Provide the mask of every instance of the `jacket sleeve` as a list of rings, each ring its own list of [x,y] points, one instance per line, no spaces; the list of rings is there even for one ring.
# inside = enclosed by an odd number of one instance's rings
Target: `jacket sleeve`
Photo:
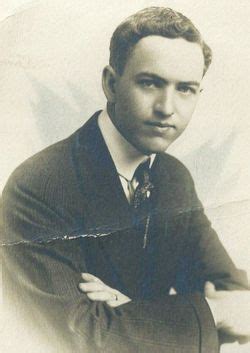
[[[80,273],[72,258],[72,251],[76,251],[75,256],[77,257],[77,239],[63,239],[69,230],[68,222],[60,216],[59,212],[48,205],[30,184],[24,184],[20,179],[12,177],[4,190],[2,204],[2,249],[4,292],[11,300],[10,305],[18,311],[22,317],[26,316],[38,330],[42,331],[46,338],[54,342],[58,350],[58,340],[63,346],[62,352],[79,352],[126,353],[139,351],[160,353],[169,351],[179,353],[183,352],[188,353],[194,352],[215,353],[218,349],[217,334],[212,316],[208,306],[202,294],[193,294],[169,296],[157,302],[141,301],[133,301],[117,308],[110,308],[104,303],[90,301],[87,296],[79,291]]]
[[[179,293],[198,292],[203,293],[205,282],[209,281],[213,283],[217,290],[249,290],[250,288],[246,272],[236,267],[220,240],[218,236],[204,212],[203,206],[198,198],[192,180],[190,189],[192,201],[190,211],[189,225],[185,250],[185,254],[182,259],[181,267],[179,271],[180,275],[176,284],[176,288]],[[219,330],[219,344],[238,341],[242,343],[250,340],[245,338],[227,335]]]
[[[189,278],[191,288],[195,288],[202,292],[206,281],[210,281],[214,283],[217,289],[222,290],[239,290],[250,289],[245,271],[238,269],[235,265],[225,249],[218,236],[204,212],[204,209],[200,201],[197,196],[193,182],[192,182],[190,191],[192,201],[190,209],[190,214],[189,227],[187,237],[188,238],[186,251],[188,262],[187,268],[190,268]]]

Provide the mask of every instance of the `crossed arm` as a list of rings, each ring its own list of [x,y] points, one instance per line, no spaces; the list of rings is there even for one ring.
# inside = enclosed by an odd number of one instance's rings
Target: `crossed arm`
[[[216,338],[212,319],[202,295],[193,295],[187,296],[179,295],[169,296],[158,302],[142,302],[134,301],[114,288],[110,287],[94,276],[85,273],[80,276],[66,264],[59,260],[61,255],[48,248],[46,249],[39,245],[36,249],[34,248],[26,253],[22,251],[6,250],[4,255],[5,265],[11,273],[18,300],[13,304],[20,307],[26,301],[27,312],[31,309],[39,319],[44,318],[44,323],[51,328],[53,335],[57,332],[66,338],[70,346],[69,351],[74,346],[74,352],[81,352],[84,348],[89,352],[96,352],[107,347],[122,352],[133,352],[137,346],[143,347],[145,352],[152,352],[152,346],[159,352],[165,352],[169,346],[175,345],[181,350],[185,346],[185,352],[193,352],[195,344],[198,348],[199,334],[207,344],[207,352],[216,352]],[[205,293],[218,328],[229,334],[244,337],[249,336],[249,291],[215,291],[211,283],[206,283]],[[12,268],[14,256],[19,264],[19,271],[17,271],[17,261]],[[82,294],[77,290],[77,285],[83,293]],[[215,310],[212,306],[211,302],[215,304]],[[202,325],[201,332],[198,324]],[[220,315],[217,320],[216,315]],[[60,283],[59,287],[56,283]]]
[[[214,284],[210,282],[206,282],[204,292],[207,301],[212,312],[216,327],[222,331],[225,334],[233,336],[237,336],[239,340],[247,339],[250,335],[250,291],[242,291],[238,290],[230,291],[217,291]],[[79,288],[87,295],[90,300],[104,302],[111,307],[117,307],[132,301],[129,297],[114,289],[109,287],[98,278],[88,273],[82,273],[82,279],[84,282],[79,283]]]

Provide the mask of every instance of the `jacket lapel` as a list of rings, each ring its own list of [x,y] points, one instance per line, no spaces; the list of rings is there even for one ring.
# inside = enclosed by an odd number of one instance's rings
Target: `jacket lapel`
[[[153,164],[152,169],[152,181],[155,186],[153,196],[153,202],[156,213],[163,213],[166,219],[171,219],[181,214],[187,210],[186,208],[187,206],[184,198],[187,193],[187,190],[185,190],[187,186],[183,181],[181,183],[182,176],[175,171],[176,167],[176,161],[174,166],[173,163],[173,158],[164,153],[165,154],[158,154]]]
[[[79,132],[76,155],[79,182],[80,183],[84,206],[85,229],[89,232],[100,235],[130,227],[132,219],[131,210],[125,195],[117,172],[111,156],[108,150],[98,126],[97,120],[99,113],[98,111],[84,126]]]

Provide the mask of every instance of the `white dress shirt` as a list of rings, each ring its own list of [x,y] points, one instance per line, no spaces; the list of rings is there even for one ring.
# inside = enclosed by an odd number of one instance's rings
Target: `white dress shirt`
[[[117,172],[119,175],[122,186],[128,202],[132,201],[131,200],[131,188],[128,183],[131,182],[134,190],[138,184],[138,183],[133,176],[136,169],[142,162],[149,158],[149,156],[144,154],[139,151],[126,140],[120,133],[114,125],[109,116],[107,110],[103,110],[98,118],[98,124],[105,142],[115,165]],[[150,155],[151,159],[150,164],[150,168],[155,158],[155,154]]]

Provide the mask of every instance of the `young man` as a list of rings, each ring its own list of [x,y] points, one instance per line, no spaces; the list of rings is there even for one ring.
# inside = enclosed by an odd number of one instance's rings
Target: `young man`
[[[205,215],[196,194],[191,176],[183,165],[164,151],[184,130],[190,121],[202,88],[202,79],[211,61],[211,51],[189,19],[171,9],[153,7],[141,11],[124,21],[113,34],[110,49],[110,65],[103,70],[103,87],[107,100],[107,109],[97,113],[82,127],[67,139],[47,148],[22,164],[12,175],[3,193],[3,206],[4,242],[3,254],[6,291],[13,298],[17,297],[23,316],[27,316],[48,339],[63,342],[63,348],[73,352],[210,352],[218,352],[217,332],[214,322],[225,334],[246,337],[250,331],[236,322],[247,314],[230,305],[246,300],[249,293],[238,291],[248,286],[243,273],[237,270],[224,249]],[[169,295],[172,289],[178,294]],[[226,316],[230,308],[231,316]]]

